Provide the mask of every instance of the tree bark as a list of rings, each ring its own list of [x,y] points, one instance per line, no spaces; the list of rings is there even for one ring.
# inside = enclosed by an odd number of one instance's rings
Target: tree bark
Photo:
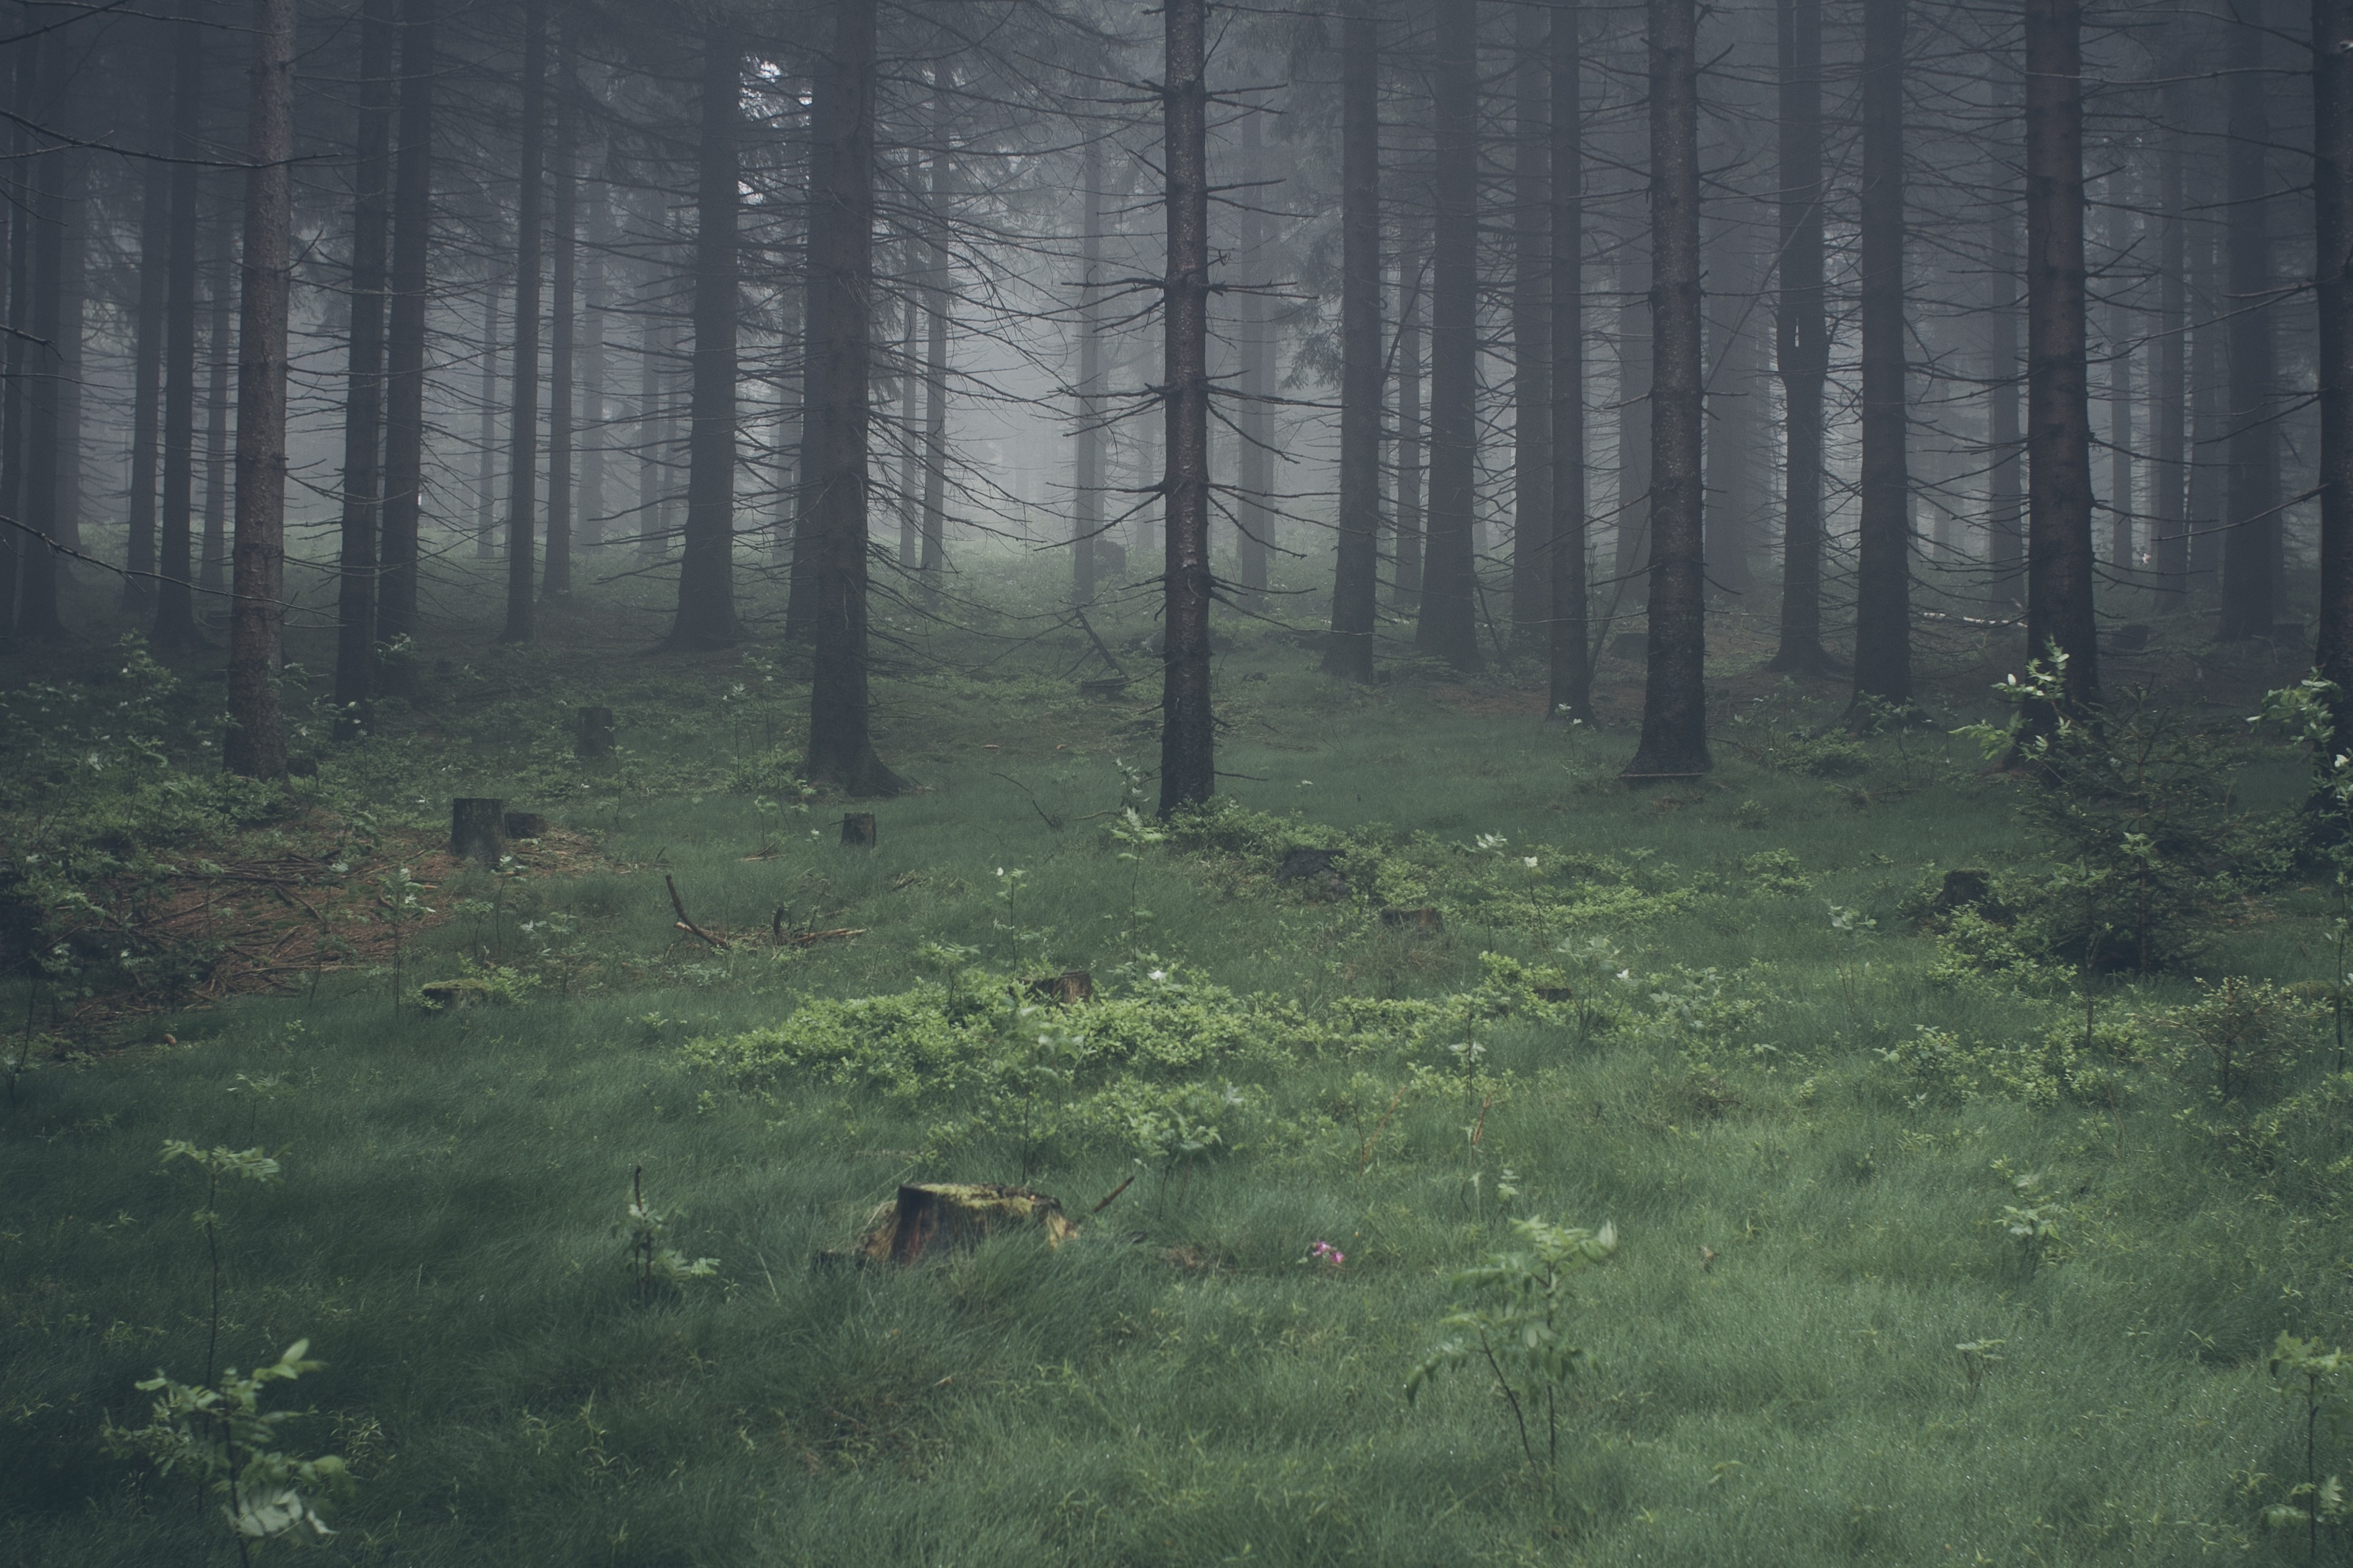
[[[2192,104],[2190,84],[2196,63],[2192,51],[2178,46],[2169,52],[2168,78],[2162,90],[2164,129],[2160,144],[2158,179],[2158,311],[2152,373],[2152,546],[2155,587],[2168,614],[2187,608],[2189,562],[2187,496],[2187,363],[2188,332],[2185,145]],[[2169,25],[2177,36],[2185,30],[2182,21]]]
[[[1323,661],[1324,672],[1346,679],[1367,683],[1373,679],[1379,513],[1378,488],[1384,379],[1382,359],[1378,112],[1380,58],[1377,14],[1366,0],[1357,0],[1343,20],[1342,98],[1342,394],[1337,542],[1330,633]]]
[[[2134,384],[2132,360],[2133,312],[2124,298],[2128,285],[2120,273],[2133,247],[2130,210],[2132,197],[2126,170],[2121,163],[2107,175],[2106,248],[2119,274],[2107,288],[2108,389],[2107,441],[2109,462],[2109,562],[2118,582],[2131,583],[2137,571],[2135,545]],[[2126,155],[2121,147],[2112,156],[2120,161]]]
[[[579,477],[575,504],[576,544],[584,550],[601,546],[607,519],[604,482],[607,423],[606,334],[607,301],[606,254],[611,245],[609,195],[601,174],[589,182],[585,225],[587,249],[581,265],[579,373],[582,400],[578,418]]]
[[[1421,648],[1468,672],[1484,665],[1477,636],[1473,521],[1476,449],[1478,103],[1476,63],[1478,0],[1438,0],[1434,98],[1436,229],[1433,250],[1429,517],[1417,641]]]
[[[1260,287],[1243,290],[1239,307],[1240,399],[1234,421],[1238,440],[1236,500],[1238,605],[1249,610],[1264,608],[1277,513],[1268,503],[1272,490],[1272,405],[1275,350],[1267,297]],[[1267,178],[1260,114],[1245,114],[1240,127],[1243,179],[1251,188],[1240,193],[1240,250],[1254,275],[1268,276],[1266,206],[1271,186]]]
[[[936,602],[944,571],[945,474],[948,460],[946,398],[948,368],[948,325],[955,300],[950,286],[950,258],[944,237],[946,200],[954,186],[953,140],[943,98],[937,117],[942,142],[930,169],[931,232],[922,297],[926,333],[923,364],[923,487],[918,570],[927,602]]]
[[[2049,658],[2054,649],[2067,657],[2063,702],[2080,712],[2097,700],[2086,347],[2080,0],[2025,0],[2025,85],[2028,343],[2029,505],[2027,635],[2030,658]],[[2046,710],[2024,714],[2031,728],[2046,731],[2060,716]]]
[[[1777,0],[1778,113],[1778,117],[1779,280],[1776,325],[1776,371],[1783,387],[1786,425],[1783,573],[1778,647],[1767,668],[1797,675],[1820,675],[1829,663],[1821,645],[1823,389],[1828,369],[1828,335],[1824,296],[1821,151],[1821,0]]]
[[[548,0],[524,0],[516,266],[510,389],[506,618],[500,638],[502,643],[528,643],[535,637],[535,590],[539,416],[540,295],[543,219],[545,89]]]
[[[399,643],[415,634],[417,597],[424,416],[426,325],[431,219],[431,146],[437,0],[402,0],[398,150],[396,165],[387,338],[381,561],[376,629],[379,646]],[[376,674],[381,690],[407,692],[408,665],[403,660],[380,665]]]
[[[1551,243],[1549,247],[1554,364],[1551,378],[1555,512],[1550,548],[1548,717],[1590,723],[1592,662],[1588,604],[1588,501],[1586,438],[1582,264],[1584,248],[1580,9],[1576,0],[1567,0],[1551,9]]]
[[[551,205],[552,290],[545,560],[542,568],[541,596],[551,599],[568,596],[571,592],[574,542],[575,362],[577,331],[577,95],[569,28],[560,31],[556,39],[555,89],[556,101]]]
[[[706,32],[703,47],[694,289],[687,510],[683,533],[676,616],[667,645],[676,649],[729,647],[744,635],[733,595],[734,476],[736,458],[738,125],[742,75],[742,44],[733,32],[714,24]]]
[[[128,510],[127,574],[122,585],[121,608],[132,613],[148,612],[155,603],[157,556],[157,488],[164,313],[168,284],[171,164],[158,161],[146,164],[142,180],[139,288],[133,326],[133,390]],[[148,141],[159,152],[169,144],[174,50],[158,47],[152,79],[148,83]],[[21,231],[22,212],[11,215],[11,227]],[[34,57],[34,45],[28,43],[19,65]],[[21,331],[26,324],[12,312],[10,324]]]
[[[248,123],[244,239],[241,261],[236,509],[225,760],[231,772],[260,779],[281,779],[286,773],[285,739],[278,691],[282,641],[289,296],[291,272],[290,178],[296,15],[295,0],[253,0]]]
[[[1091,136],[1083,152],[1078,406],[1073,458],[1073,603],[1084,607],[1095,602],[1098,568],[1098,535],[1103,528],[1103,175],[1101,140]]]
[[[231,375],[235,362],[233,315],[236,264],[233,226],[225,215],[214,221],[214,247],[208,286],[209,316],[206,349],[208,369],[205,508],[198,585],[209,595],[218,595],[227,585],[228,565],[227,510],[230,468]]]
[[[2275,351],[2270,300],[2274,288],[2266,161],[2271,132],[2267,102],[2274,86],[2263,73],[2266,17],[2263,0],[2237,0],[2230,25],[2228,274],[2231,311],[2228,510],[2222,539],[2222,601],[2219,636],[2224,640],[2271,637],[2277,618],[2273,588],[2281,557]]]
[[[29,374],[23,466],[23,518],[41,532],[22,553],[14,630],[17,637],[37,645],[60,643],[65,634],[58,600],[60,531],[58,523],[60,416],[64,365],[61,346],[63,235],[68,161],[77,154],[65,145],[53,144],[35,154],[31,174],[30,330],[36,341],[25,364]],[[69,97],[70,83],[45,81],[57,101]],[[53,123],[71,112],[51,110]]]
[[[1160,816],[1207,801],[1216,788],[1209,651],[1209,612],[1214,589],[1208,549],[1208,494],[1207,326],[1209,271],[1206,142],[1205,0],[1164,0],[1163,164],[1166,175],[1166,247],[1164,302],[1166,479],[1164,666]]]
[[[1514,350],[1514,479],[1511,609],[1514,644],[1530,651],[1546,647],[1549,621],[1550,558],[1555,531],[1552,363],[1556,347],[1551,328],[1550,205],[1546,14],[1537,6],[1523,5],[1515,16],[1515,113],[1514,164],[1512,331]]]
[[[1424,499],[1424,458],[1425,447],[1422,303],[1428,257],[1416,242],[1402,242],[1398,270],[1401,298],[1397,352],[1398,398],[1396,443],[1397,490],[1392,607],[1401,614],[1418,614],[1421,601],[1426,550]],[[1409,227],[1415,220],[1401,217],[1400,228]]]
[[[476,510],[474,532],[476,560],[488,561],[497,557],[496,518],[497,436],[496,405],[501,334],[501,281],[494,258],[483,306],[477,451],[478,462],[475,490]]]
[[[1705,733],[1702,332],[1695,0],[1647,0],[1652,283],[1652,342],[1650,606],[1646,682],[1641,740],[1623,776],[1631,779],[1696,774],[1712,767]]]
[[[1903,121],[1905,0],[1865,0],[1863,11],[1862,142],[1860,239],[1862,446],[1853,694],[1858,710],[1866,698],[1899,705],[1911,700],[1910,595],[1912,531],[1906,455],[1907,436]]]
[[[2318,318],[2316,364],[2320,410],[2317,487],[2319,493],[2319,616],[2315,667],[2321,678],[2335,684],[2330,705],[2339,746],[2353,734],[2353,5],[2347,0],[2311,0],[2314,133],[2313,167]]]
[[[341,728],[361,725],[375,690],[377,562],[379,542],[386,230],[390,177],[390,121],[396,23],[395,0],[368,0],[363,14],[353,205],[342,516],[339,559],[339,629],[334,689]]]
[[[195,557],[193,550],[198,210],[204,79],[204,30],[192,16],[172,26],[175,39],[173,97],[173,164],[171,171],[164,341],[162,491],[156,614],[150,637],[157,647],[168,649],[188,648],[199,641],[194,616]]]
[[[807,488],[815,597],[810,734],[806,771],[810,782],[831,784],[852,795],[892,795],[905,784],[878,756],[871,739],[868,640],[868,511],[876,65],[875,0],[837,0],[831,52],[812,108],[813,154],[809,275],[810,311]]]

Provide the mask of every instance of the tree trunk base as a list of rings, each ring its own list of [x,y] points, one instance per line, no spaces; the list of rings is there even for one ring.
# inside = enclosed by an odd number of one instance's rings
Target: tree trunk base
[[[913,1264],[926,1255],[976,1246],[992,1233],[1034,1227],[1041,1228],[1050,1246],[1056,1247],[1078,1233],[1055,1199],[1025,1187],[989,1184],[923,1184],[901,1185],[894,1199],[880,1205],[856,1249],[858,1257],[875,1263]]]

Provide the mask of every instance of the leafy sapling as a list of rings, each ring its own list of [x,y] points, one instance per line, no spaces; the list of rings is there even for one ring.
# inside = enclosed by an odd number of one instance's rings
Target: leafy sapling
[[[657,1282],[681,1287],[690,1281],[715,1278],[719,1260],[714,1258],[688,1258],[670,1243],[670,1226],[674,1216],[651,1209],[643,1197],[641,1165],[633,1170],[631,1194],[622,1227],[629,1266],[638,1279],[639,1305],[651,1304]]]
[[[2001,1215],[2007,1235],[2017,1244],[2023,1270],[2030,1278],[2054,1255],[2061,1243],[2060,1225],[2066,1214],[2065,1206],[2043,1186],[2040,1173],[2029,1173],[2010,1177],[2011,1186],[2021,1198],[2018,1205],[2002,1205]]]
[[[2348,1504],[2345,1477],[2318,1474],[2318,1436],[2325,1422],[2332,1432],[2341,1432],[2353,1415],[2343,1381],[2353,1366],[2353,1358],[2341,1349],[2324,1351],[2318,1340],[2305,1340],[2283,1330],[2278,1335],[2268,1365],[2283,1396],[2304,1407],[2305,1479],[2291,1489],[2286,1500],[2264,1510],[2265,1524],[2279,1529],[2301,1522],[2306,1526],[2308,1561],[2316,1562],[2320,1525],[2340,1523],[2353,1512]]]
[[[191,1216],[206,1238],[210,1275],[210,1310],[204,1383],[210,1384],[216,1353],[222,1307],[222,1270],[219,1243],[220,1216],[217,1205],[223,1176],[275,1185],[282,1176],[280,1163],[258,1147],[238,1151],[218,1146],[206,1151],[185,1140],[166,1140],[161,1152],[164,1161],[187,1160],[206,1174],[205,1205]]]

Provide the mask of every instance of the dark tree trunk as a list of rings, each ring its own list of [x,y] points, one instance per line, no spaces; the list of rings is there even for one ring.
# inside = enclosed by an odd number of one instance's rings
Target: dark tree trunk
[[[811,626],[814,652],[807,778],[855,795],[891,795],[904,785],[876,754],[871,730],[868,600],[868,508],[876,75],[875,0],[837,0],[831,56],[820,76],[811,118],[813,142],[808,283],[810,308],[807,488],[815,605]]]
[[[1768,668],[1795,675],[1817,675],[1828,666],[1821,641],[1823,389],[1828,369],[1828,336],[1824,297],[1821,154],[1821,0],[1778,0],[1779,287],[1776,324],[1776,371],[1783,387],[1786,422],[1783,574],[1778,647]]]
[[[2129,205],[2132,196],[2125,168],[2118,167],[2107,175],[2106,246],[2117,276],[2107,290],[2107,329],[2109,372],[2107,428],[2109,464],[2109,562],[2118,582],[2130,583],[2136,574],[2134,480],[2134,384],[2131,350],[2134,313],[2124,299],[2128,285],[2121,274],[2134,246]],[[2120,148],[2113,156],[2125,156]]]
[[[1862,164],[1860,235],[1862,445],[1853,693],[1858,705],[1867,697],[1900,705],[1910,700],[1910,562],[1912,537],[1906,454],[1907,437],[1903,123],[1905,0],[1864,0],[1862,99]]]
[[[2338,745],[2353,735],[2353,5],[2347,0],[2311,0],[2314,178],[2318,321],[2316,363],[2320,409],[2317,489],[2319,492],[2319,618],[2315,666],[2320,677],[2335,684],[2331,703]]]
[[[2027,0],[2025,11],[2025,86],[2028,344],[2029,503],[2027,632],[2030,658],[2049,658],[2054,649],[2067,657],[2063,701],[2079,711],[2097,700],[2086,346],[2080,0]],[[2028,712],[2029,725],[2045,728],[2056,722],[2056,713]]]
[[[1514,353],[1514,479],[1511,612],[1514,645],[1533,651],[1546,647],[1555,511],[1554,501],[1551,283],[1548,258],[1551,227],[1546,12],[1531,5],[1520,7],[1515,20],[1516,91],[1514,169],[1512,327]]]
[[[927,600],[936,600],[944,571],[945,475],[948,458],[946,400],[949,318],[955,300],[950,286],[949,257],[943,234],[945,201],[953,186],[952,141],[944,101],[938,116],[942,143],[930,169],[932,232],[922,294],[926,333],[923,364],[924,422],[923,435],[923,487],[918,567]]]
[[[194,616],[195,558],[193,550],[198,213],[202,142],[203,28],[192,18],[174,25],[173,153],[176,161],[171,170],[165,324],[159,574],[152,640],[161,648],[186,648],[199,641]]]
[[[363,15],[354,195],[340,555],[339,627],[334,696],[345,728],[362,724],[375,689],[377,552],[379,540],[386,228],[390,176],[391,73],[394,66],[395,0],[368,0]]]
[[[1650,399],[1653,382],[1651,257],[1647,234],[1630,230],[1621,235],[1617,264],[1619,291],[1616,349],[1619,370],[1619,489],[1613,534],[1612,610],[1646,606],[1651,587],[1648,571],[1651,556],[1649,475],[1651,462]]]
[[[733,599],[733,562],[736,451],[738,125],[742,75],[742,44],[731,31],[713,25],[704,37],[698,194],[698,226],[692,304],[693,333],[689,440],[689,483],[676,615],[668,647],[708,648],[732,645],[743,636]]]
[[[214,223],[214,247],[208,283],[209,317],[206,348],[207,362],[206,478],[199,584],[209,595],[221,594],[227,582],[227,502],[230,472],[231,375],[235,362],[233,315],[236,263],[233,226],[224,215]]]
[[[388,321],[381,563],[376,630],[380,646],[410,637],[416,631],[424,418],[426,324],[431,225],[431,144],[437,0],[402,0],[398,154],[396,164]],[[378,668],[379,685],[383,689],[406,692],[408,668],[404,659]]]
[[[78,149],[65,158],[60,220],[62,254],[58,279],[58,326],[57,339],[60,382],[58,391],[58,487],[52,531],[61,544],[81,550],[83,404],[90,201],[90,159]]]
[[[225,760],[231,773],[273,780],[286,774],[285,738],[278,692],[282,642],[289,299],[291,274],[290,182],[296,15],[295,0],[256,0],[252,9],[244,231],[241,263],[236,507]]]
[[[139,289],[134,318],[132,427],[128,510],[127,574],[122,587],[122,608],[134,614],[150,610],[156,599],[157,537],[156,506],[164,319],[169,270],[171,164],[155,161],[146,165],[142,179]],[[153,79],[148,84],[149,143],[160,152],[169,144],[173,51],[159,49]],[[11,228],[21,233],[22,214],[11,214]],[[9,325],[21,331],[26,323],[12,310]],[[36,47],[28,43],[19,65],[34,58]],[[22,295],[12,288],[12,303]]]
[[[535,596],[539,409],[540,300],[543,215],[547,0],[524,0],[515,291],[510,388],[506,616],[500,641],[509,643],[531,642],[535,635]]]
[[[1397,351],[1398,397],[1396,445],[1397,483],[1393,605],[1401,614],[1418,614],[1421,600],[1426,549],[1424,499],[1424,455],[1425,451],[1422,300],[1427,279],[1427,257],[1416,244],[1401,247],[1398,272],[1401,299]]]
[[[2159,298],[2152,381],[2152,524],[2155,585],[2168,614],[2186,609],[2189,555],[2187,498],[2187,342],[2188,332],[2185,145],[2192,103],[2190,79],[2196,62],[2190,50],[2177,47],[2171,54],[2168,79],[2162,91],[2165,126],[2159,151],[2158,272]],[[2186,27],[2179,19],[2170,26],[2178,35]]]
[[[1164,165],[1166,179],[1166,250],[1163,308],[1166,462],[1166,479],[1164,672],[1160,816],[1208,801],[1216,786],[1208,641],[1213,584],[1208,548],[1208,493],[1207,329],[1209,268],[1206,147],[1205,0],[1164,0]]]
[[[2221,244],[2211,225],[2191,238],[2189,271],[2190,311],[2197,324],[2192,333],[2190,375],[2190,472],[2188,485],[2189,581],[2193,598],[2218,587],[2228,462],[2228,345],[2232,317],[2222,297]],[[2219,203],[2221,192],[2210,193]]]
[[[640,379],[637,425],[639,454],[639,552],[649,557],[667,553],[666,518],[670,488],[669,468],[668,366],[674,349],[674,329],[666,295],[658,279],[649,281],[645,289],[640,322]],[[788,615],[788,632],[798,622]]]
[[[1092,605],[1096,597],[1098,536],[1103,528],[1103,177],[1101,140],[1091,137],[1084,150],[1077,431],[1073,457],[1073,602],[1082,606]]]
[[[498,555],[496,538],[496,405],[501,334],[501,283],[494,260],[483,309],[477,451],[478,462],[475,490],[476,510],[474,532],[476,560],[489,561]]]
[[[1706,562],[1711,592],[1737,605],[1751,587],[1752,539],[1757,486],[1753,472],[1760,404],[1761,366],[1757,363],[1755,324],[1748,319],[1747,301],[1759,289],[1754,226],[1743,202],[1721,218],[1706,251],[1711,296],[1719,301],[1708,322],[1705,437],[1706,507]]]
[[[23,552],[14,629],[17,637],[32,644],[55,644],[65,637],[58,601],[59,565],[58,514],[61,396],[64,367],[61,348],[61,293],[67,163],[76,153],[55,144],[35,155],[31,175],[30,330],[36,342],[26,363],[28,377],[22,513],[40,533]],[[69,97],[69,84],[48,81],[43,85],[55,90],[53,104]],[[53,120],[66,117],[52,108]]]
[[[1551,286],[1553,343],[1552,396],[1555,520],[1551,534],[1548,717],[1590,722],[1591,650],[1588,605],[1588,506],[1585,412],[1582,272],[1584,245],[1580,10],[1573,0],[1551,11]]]
[[[1254,287],[1242,292],[1239,308],[1240,401],[1234,422],[1238,439],[1236,506],[1238,604],[1253,611],[1264,607],[1276,515],[1268,503],[1272,489],[1271,454],[1274,349],[1266,294]],[[1254,187],[1240,194],[1240,250],[1252,274],[1263,279],[1269,273],[1264,205],[1271,196],[1263,155],[1260,115],[1245,115],[1241,127],[1243,178]]]
[[[2272,637],[2276,616],[2273,586],[2281,558],[2275,353],[2270,300],[2274,286],[2269,216],[2267,155],[2271,132],[2267,101],[2275,87],[2263,73],[2265,8],[2262,0],[2241,0],[2232,10],[2228,112],[2228,285],[2231,307],[2228,510],[2222,539],[2222,602],[2219,636],[2225,640]]]
[[[1473,522],[1476,449],[1478,101],[1476,68],[1477,0],[1439,0],[1434,93],[1436,215],[1432,290],[1430,497],[1426,561],[1417,635],[1418,646],[1467,672],[1483,666],[1476,626]]]
[[[1650,601],[1647,672],[1641,740],[1624,775],[1630,779],[1695,774],[1709,770],[1704,680],[1704,617],[1702,333],[1695,0],[1650,0],[1647,6],[1652,279],[1652,342]]]
[[[1330,634],[1322,666],[1327,673],[1361,683],[1373,679],[1379,518],[1378,477],[1383,396],[1379,184],[1379,42],[1377,16],[1369,3],[1358,0],[1343,21],[1342,353],[1343,359],[1337,544]]]
[[[556,102],[551,205],[552,295],[549,394],[546,547],[541,586],[543,598],[563,598],[571,593],[574,537],[574,387],[577,298],[577,96],[569,29],[558,35],[555,70]]]
[[[604,489],[607,429],[607,373],[606,335],[607,300],[606,254],[612,243],[609,197],[601,175],[592,180],[586,195],[587,212],[584,226],[588,247],[581,264],[579,372],[581,396],[578,418],[579,477],[575,504],[576,543],[585,550],[603,544],[607,514]],[[568,84],[568,90],[578,90],[575,80]]]

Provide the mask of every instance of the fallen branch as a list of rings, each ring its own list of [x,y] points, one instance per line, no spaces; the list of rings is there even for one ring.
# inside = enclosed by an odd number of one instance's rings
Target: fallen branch
[[[1105,1209],[1132,1185],[1135,1179],[1135,1174],[1132,1173],[1092,1209],[1090,1214],[1100,1214]]]
[[[731,945],[726,940],[705,931],[694,923],[687,914],[672,877],[666,872],[664,880],[677,918],[675,924],[678,928],[699,939],[716,951],[727,951]]]
[[[869,928],[841,928],[828,931],[800,932],[790,935],[784,939],[796,946],[807,947],[827,940],[847,939],[866,933]]]

